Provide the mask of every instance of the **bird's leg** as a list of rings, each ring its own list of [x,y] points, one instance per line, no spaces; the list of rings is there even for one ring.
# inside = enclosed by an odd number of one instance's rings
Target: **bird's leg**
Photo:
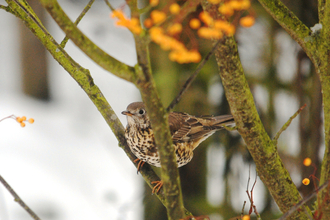
[[[138,173],[145,163],[145,162],[141,160],[138,158],[133,161],[134,163],[138,162],[137,169],[137,173]]]
[[[153,187],[152,194],[156,193],[155,192],[155,190],[158,195],[158,193],[162,187],[163,185],[163,181],[161,180],[159,181],[152,181],[151,184],[157,184]]]

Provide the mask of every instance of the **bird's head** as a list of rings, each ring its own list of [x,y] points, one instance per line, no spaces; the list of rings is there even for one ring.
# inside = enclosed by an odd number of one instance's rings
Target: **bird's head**
[[[141,128],[146,128],[150,126],[150,123],[149,118],[146,111],[145,106],[143,102],[135,102],[128,105],[126,111],[124,111],[121,113],[127,116],[128,125],[131,126],[137,126]]]

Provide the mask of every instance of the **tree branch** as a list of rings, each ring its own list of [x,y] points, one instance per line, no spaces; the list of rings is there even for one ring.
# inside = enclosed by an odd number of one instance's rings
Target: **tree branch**
[[[318,2],[319,22],[322,26],[312,32],[279,0],[259,0],[259,1],[270,15],[290,34],[293,39],[297,41],[314,64],[316,71],[319,75],[322,88],[323,107],[324,117],[325,139],[325,151],[321,171],[320,184],[322,184],[330,178],[330,78],[329,74],[330,68],[330,22],[330,0],[319,0]],[[329,205],[330,201],[329,195],[330,190],[326,189],[321,192],[318,196],[318,201],[322,201],[327,200]],[[322,211],[324,214],[323,218],[330,218],[330,206],[322,206]]]
[[[91,7],[95,0],[90,0],[89,2],[84,9],[80,14],[74,23],[77,26],[83,17],[84,17]],[[66,35],[65,37],[60,44],[62,48],[63,47],[64,48],[69,39],[70,38]]]
[[[317,50],[317,45],[315,41],[315,37],[311,35],[311,30],[297,18],[295,14],[291,11],[279,0],[259,0],[260,3],[265,9],[287,32],[304,50],[313,63],[315,64],[319,63],[317,62],[315,54]]]
[[[273,139],[274,144],[277,145],[277,141],[283,131],[285,131],[289,126],[294,118],[298,116],[303,109],[308,105],[306,104],[305,104],[300,108],[299,108],[295,114],[289,118],[289,119],[276,134]]]
[[[134,81],[134,68],[127,65],[115,59],[109,55],[92,42],[88,37],[83,34],[69,18],[62,9],[56,0],[40,0],[41,3],[47,10],[56,22],[60,27],[73,42],[88,56],[106,70],[121,78],[122,78],[131,82]],[[16,3],[18,0],[15,0]]]
[[[0,181],[10,193],[14,198],[14,201],[19,203],[22,207],[23,209],[27,211],[32,218],[36,220],[40,220],[40,219],[34,211],[29,208],[26,204],[18,195],[5,180],[0,174]]]
[[[238,130],[245,142],[250,153],[254,160],[260,178],[267,187],[281,211],[286,212],[302,199],[288,172],[285,168],[279,156],[275,145],[266,132],[262,124],[255,106],[253,97],[243,71],[239,57],[237,46],[234,37],[226,37],[223,44],[220,44],[215,54],[226,96],[236,123]],[[221,16],[215,6],[210,4],[206,1],[203,1],[202,6],[215,20]],[[302,211],[299,210],[293,214],[292,219],[308,219],[307,215]]]
[[[94,83],[92,78],[88,70],[82,67],[71,58],[66,52],[53,38],[42,25],[41,23],[31,8],[27,5],[17,4],[16,2],[7,0],[9,7],[17,17],[21,19],[24,23],[35,35],[51,54],[54,58],[73,78],[85,92],[97,108],[115,135],[119,142],[119,145],[125,152],[135,166],[138,166],[133,162],[136,158],[127,145],[124,133],[124,128],[117,116],[99,89]],[[149,164],[145,164],[140,171],[141,174],[149,186],[153,188],[150,182],[160,180]],[[157,194],[158,199],[167,207],[167,203],[163,194]],[[187,215],[192,215],[186,208],[184,211]]]
[[[148,46],[149,42],[148,38],[144,36],[138,36],[134,35],[137,55],[138,63],[136,66],[136,78],[135,85],[139,88],[143,100],[146,106],[154,134],[155,141],[157,146],[161,162],[162,180],[164,184],[164,195],[166,199],[166,204],[168,219],[173,220],[181,219],[185,217],[185,212],[183,202],[179,173],[177,168],[176,157],[172,143],[172,139],[170,134],[167,113],[162,104],[156,88],[155,82],[151,73],[149,50]],[[128,1],[128,4],[131,10],[131,14],[132,18],[140,16],[136,0]]]
[[[218,45],[222,39],[218,41],[217,41],[210,52],[206,55],[206,56],[199,64],[195,71],[187,80],[178,94],[173,100],[167,108],[166,111],[169,112],[173,109],[176,104],[180,101],[182,96],[187,90],[190,86],[192,82],[196,77],[206,63],[214,53]]]
[[[328,186],[329,186],[330,182],[329,180],[316,189],[309,195],[304,198],[295,205],[288,211],[277,220],[284,220],[286,219],[297,210],[306,203],[314,197],[319,193]]]

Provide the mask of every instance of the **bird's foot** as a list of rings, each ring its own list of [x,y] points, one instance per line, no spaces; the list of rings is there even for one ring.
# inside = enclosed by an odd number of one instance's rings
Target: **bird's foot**
[[[152,181],[151,184],[156,184],[153,188],[152,193],[153,195],[156,191],[157,195],[158,193],[162,187],[163,185],[163,181],[161,180],[159,181]]]
[[[141,169],[145,163],[145,162],[137,158],[138,159],[136,159],[132,162],[137,163],[138,161],[137,170],[137,175],[138,173]]]

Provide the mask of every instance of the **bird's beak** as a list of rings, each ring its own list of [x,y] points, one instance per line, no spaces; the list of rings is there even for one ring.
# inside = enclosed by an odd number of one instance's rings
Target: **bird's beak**
[[[133,114],[128,111],[124,111],[120,113],[123,113],[121,114],[128,116],[132,116]]]

